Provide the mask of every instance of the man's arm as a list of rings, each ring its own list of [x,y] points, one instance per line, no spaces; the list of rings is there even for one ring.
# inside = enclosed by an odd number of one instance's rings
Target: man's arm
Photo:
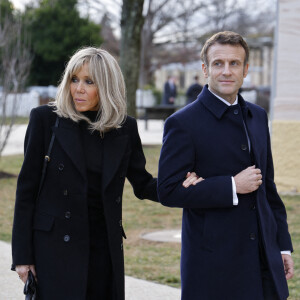
[[[182,184],[183,180],[189,171],[195,171],[195,147],[191,136],[184,124],[182,124],[173,116],[166,121],[165,125],[163,143],[159,164],[158,183],[158,193],[160,202],[164,205],[174,207],[199,208],[233,207],[232,185],[231,176],[218,176],[206,178],[197,184],[186,188]]]
[[[265,179],[266,196],[269,204],[271,208],[277,224],[277,240],[280,250],[283,251],[290,250],[292,253],[293,249],[290,235],[288,230],[287,217],[285,206],[280,197],[277,190],[274,180],[274,171],[270,139],[267,120],[267,114],[266,117],[266,125],[268,138],[267,143],[267,169]]]

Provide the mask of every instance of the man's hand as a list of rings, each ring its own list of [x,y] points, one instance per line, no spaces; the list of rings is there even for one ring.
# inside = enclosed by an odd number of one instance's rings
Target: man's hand
[[[203,180],[205,180],[201,177],[199,178],[195,172],[188,172],[186,176],[186,180],[184,181],[182,185],[186,188],[187,188],[192,185],[195,185]]]
[[[291,279],[294,275],[294,263],[292,258],[291,255],[286,254],[282,254],[282,257],[284,268],[285,273],[286,277],[287,280]]]
[[[234,178],[236,186],[236,192],[240,194],[245,194],[250,193],[258,189],[258,188],[262,183],[262,179],[261,170],[257,168],[254,167],[256,166],[251,166],[238,173]]]
[[[36,280],[36,275],[35,266],[33,265],[17,265],[16,267],[16,271],[19,276],[19,278],[25,283],[27,280],[28,276],[28,272],[30,269]]]

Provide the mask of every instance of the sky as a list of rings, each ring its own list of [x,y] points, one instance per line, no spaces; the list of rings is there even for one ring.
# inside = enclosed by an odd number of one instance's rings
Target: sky
[[[30,2],[30,0],[13,0],[11,1],[17,9],[21,9],[22,10],[26,4]]]

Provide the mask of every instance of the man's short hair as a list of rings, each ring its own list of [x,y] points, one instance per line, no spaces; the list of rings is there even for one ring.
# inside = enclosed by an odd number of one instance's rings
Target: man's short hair
[[[207,57],[208,50],[211,46],[218,43],[224,45],[228,44],[234,46],[240,46],[244,48],[245,52],[245,57],[244,64],[245,66],[248,62],[249,58],[249,49],[247,44],[241,35],[237,33],[230,31],[222,31],[224,32],[219,32],[215,34],[205,42],[200,55],[201,59],[206,66],[208,66],[208,55]]]

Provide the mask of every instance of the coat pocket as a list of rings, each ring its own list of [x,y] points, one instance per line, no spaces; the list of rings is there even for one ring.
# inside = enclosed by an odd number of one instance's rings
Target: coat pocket
[[[42,213],[35,213],[34,218],[33,229],[36,230],[46,231],[49,232],[52,228],[54,223],[54,219],[55,219],[53,216]]]

